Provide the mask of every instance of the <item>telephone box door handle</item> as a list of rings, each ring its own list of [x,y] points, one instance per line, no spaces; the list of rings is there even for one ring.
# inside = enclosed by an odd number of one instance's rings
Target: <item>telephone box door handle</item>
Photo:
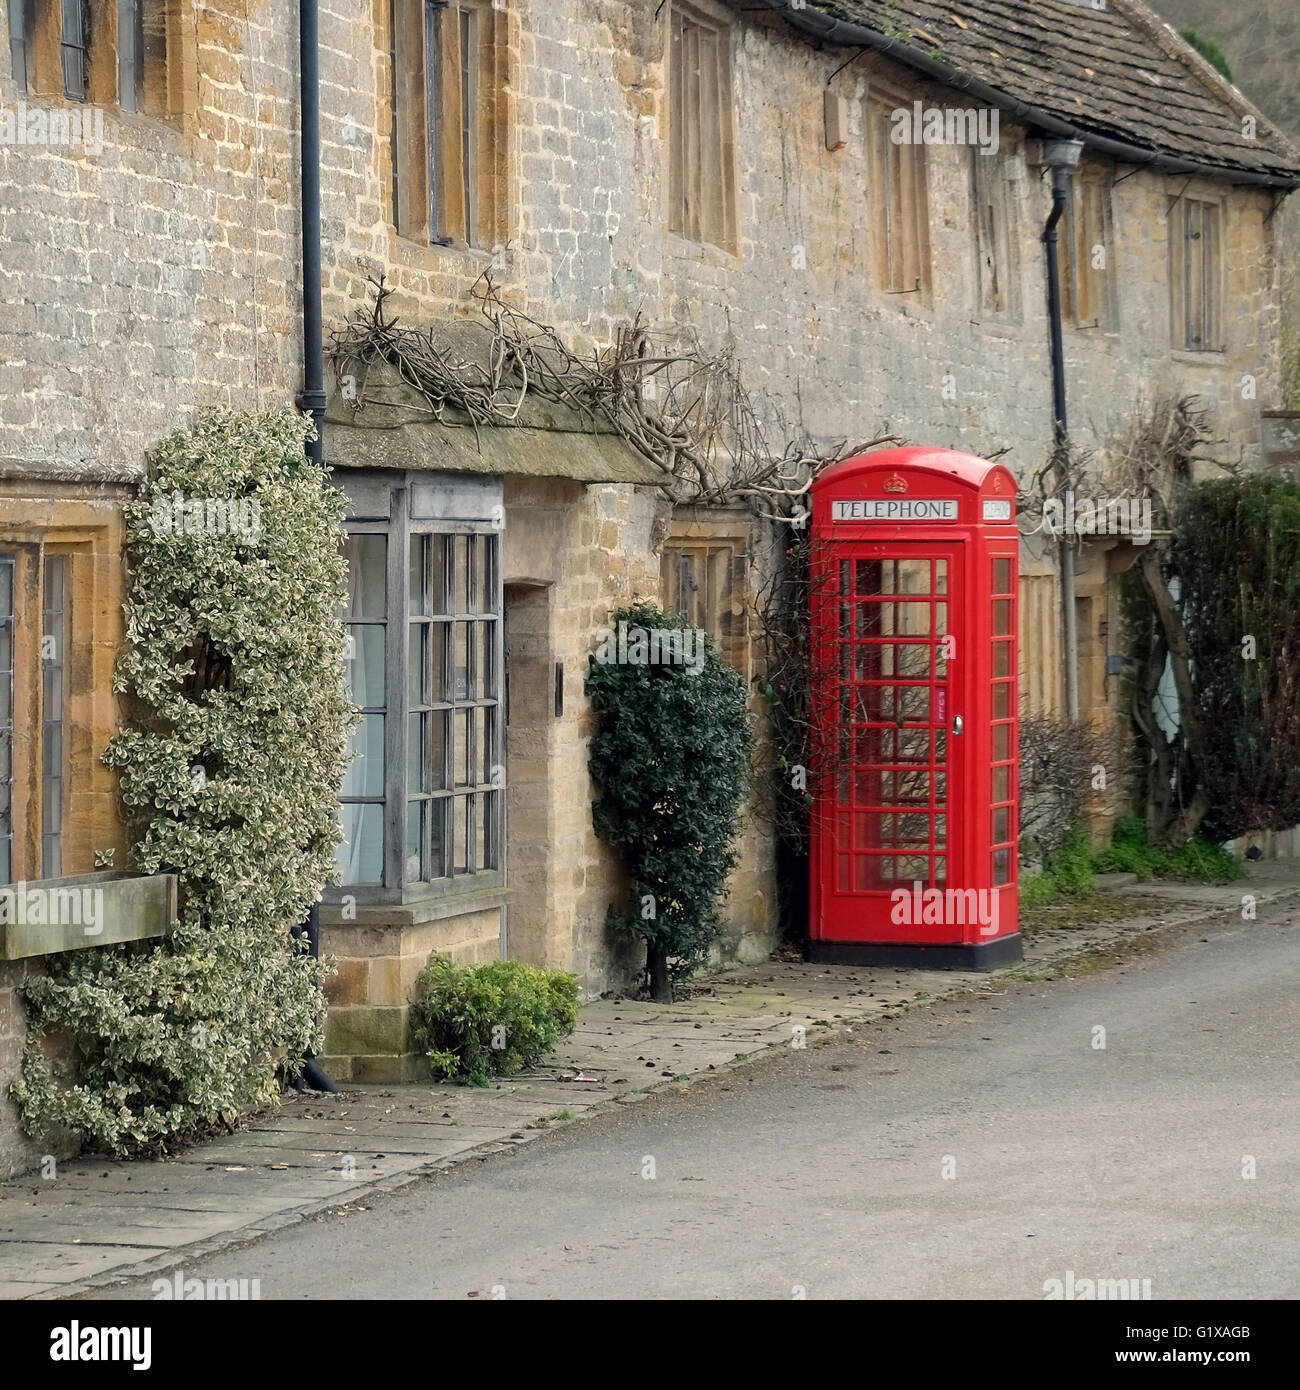
[[[953,721],[953,732],[955,736],[960,736],[963,731],[963,718],[959,715],[955,715]]]

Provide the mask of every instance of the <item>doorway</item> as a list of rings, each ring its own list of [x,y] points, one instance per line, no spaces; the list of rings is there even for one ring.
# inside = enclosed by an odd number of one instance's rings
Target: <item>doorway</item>
[[[506,821],[510,895],[505,956],[538,965],[547,964],[547,929],[553,914],[553,822],[550,782],[552,730],[554,726],[552,640],[553,585],[515,582],[504,586]]]

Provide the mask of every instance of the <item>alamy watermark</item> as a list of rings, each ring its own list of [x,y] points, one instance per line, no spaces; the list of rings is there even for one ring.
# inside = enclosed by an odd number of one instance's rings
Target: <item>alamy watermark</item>
[[[1078,498],[1072,490],[1067,490],[1062,497],[1046,498],[1043,503],[1043,529],[1052,536],[1104,535],[1127,536],[1136,544],[1145,545],[1150,541],[1152,530],[1152,506],[1150,498]]]
[[[179,1268],[173,1275],[154,1280],[151,1286],[155,1300],[166,1301],[255,1301],[261,1298],[260,1279],[236,1278],[186,1278]]]
[[[69,1325],[54,1327],[50,1333],[50,1357],[51,1361],[112,1362],[129,1362],[134,1370],[149,1370],[152,1364],[151,1346],[152,1328],[138,1326],[104,1327],[93,1325],[84,1326],[74,1319]]]
[[[85,936],[96,936],[102,933],[104,925],[103,906],[103,889],[95,887],[39,887],[20,882],[0,889],[0,925],[65,926],[81,927]]]
[[[1151,1280],[1134,1278],[1076,1278],[1074,1271],[1066,1270],[1064,1279],[1050,1278],[1043,1282],[1045,1301],[1143,1301],[1152,1299]]]
[[[150,519],[155,535],[235,535],[255,545],[260,538],[260,501],[255,498],[186,498],[177,490],[171,497],[158,497],[152,502]]]
[[[706,660],[706,635],[701,628],[654,628],[630,627],[626,621],[620,621],[617,630],[601,629],[598,634],[598,643],[594,656],[599,664],[638,665],[674,665],[686,667],[688,674],[697,675],[703,670]]]
[[[983,156],[995,155],[1000,145],[1000,111],[995,107],[927,107],[918,99],[909,107],[897,107],[890,112],[890,138],[893,144],[953,145],[978,147]]]
[[[104,114],[102,108],[86,106],[67,108],[32,107],[20,100],[16,108],[0,107],[0,145],[27,147],[78,147],[87,154],[98,155],[104,150]]]
[[[980,925],[980,936],[996,936],[998,928],[998,889],[923,888],[921,881],[915,880],[910,888],[900,887],[891,891],[891,922],[897,925]]]

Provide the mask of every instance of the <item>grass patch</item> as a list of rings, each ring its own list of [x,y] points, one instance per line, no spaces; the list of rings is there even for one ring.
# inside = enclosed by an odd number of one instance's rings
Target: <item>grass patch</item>
[[[1246,877],[1242,863],[1222,847],[1198,835],[1176,851],[1150,844],[1146,824],[1136,816],[1117,817],[1110,847],[1096,856],[1094,863],[1099,872],[1132,872],[1142,879],[1165,878],[1195,882],[1230,882]]]
[[[1042,871],[1021,878],[1019,893],[1020,907],[1030,909],[1072,898],[1084,897],[1095,892],[1093,863],[1083,830],[1077,827],[1072,830],[1061,848],[1045,858]]]
[[[1082,828],[1074,829],[1060,849],[1045,858],[1042,871],[1024,876],[1020,882],[1020,905],[1028,911],[1076,902],[1096,894],[1096,873],[1135,873],[1141,880],[1162,879],[1206,883],[1234,882],[1246,876],[1243,864],[1221,846],[1199,835],[1175,852],[1150,843],[1146,824],[1136,816],[1117,817],[1110,846],[1094,855],[1090,851]]]

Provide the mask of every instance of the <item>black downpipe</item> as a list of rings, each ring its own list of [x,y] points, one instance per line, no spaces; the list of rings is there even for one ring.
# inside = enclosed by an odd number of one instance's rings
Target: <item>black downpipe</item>
[[[1061,166],[1052,169],[1052,209],[1044,228],[1043,241],[1046,249],[1048,308],[1053,397],[1054,440],[1058,448],[1065,443],[1067,436],[1067,408],[1059,269],[1059,240],[1057,228],[1067,206],[1068,170]]]
[[[328,398],[324,392],[321,241],[318,9],[316,0],[300,0],[301,189],[304,388],[295,399],[299,409],[311,415],[315,437],[306,444],[307,457],[319,467],[323,461],[323,421]]]
[[[297,1091],[313,1090],[323,1092],[336,1093],[338,1088],[332,1079],[314,1059],[314,1053],[305,1053],[301,1071],[292,1084]],[[300,926],[295,934],[305,941],[308,952],[313,959],[319,958],[319,903],[313,903],[305,922]]]
[[[311,415],[315,435],[305,444],[306,457],[319,468],[323,462],[323,424],[327,398],[324,390],[320,191],[318,0],[300,0],[301,197],[304,388],[295,399],[298,409]],[[295,1089],[337,1092],[337,1086],[309,1052],[304,1056],[302,1069],[294,1083]],[[314,903],[298,932],[313,959],[319,958],[319,903]]]
[[[1067,403],[1060,286],[1058,226],[1066,210],[1069,174],[1068,168],[1059,165],[1052,167],[1052,207],[1043,232],[1046,255],[1048,306],[1053,404],[1053,434],[1057,457],[1063,480],[1067,462],[1064,452],[1068,441]],[[1063,650],[1063,668],[1067,719],[1076,724],[1079,717],[1075,596],[1075,555],[1069,538],[1063,534],[1059,546]]]

